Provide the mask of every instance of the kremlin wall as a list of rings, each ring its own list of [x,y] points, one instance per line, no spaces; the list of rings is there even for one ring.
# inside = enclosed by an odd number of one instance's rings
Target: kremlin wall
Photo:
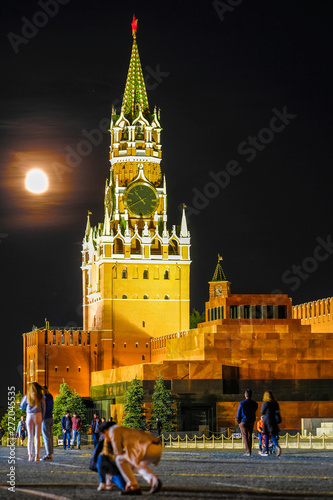
[[[133,339],[132,344],[122,348],[122,357],[125,363],[122,367],[108,368],[110,360],[104,352],[105,344],[97,332],[37,330],[24,335],[26,384],[30,379],[49,386],[53,395],[57,393],[63,380],[83,396],[92,398],[100,409],[120,422],[122,415],[122,402],[128,383],[137,376],[142,381],[149,403],[156,378],[161,374],[167,386],[177,399],[179,410],[178,430],[198,430],[198,425],[207,424],[210,430],[217,430],[223,427],[234,427],[237,408],[245,389],[250,386],[258,402],[266,389],[272,390],[279,401],[283,418],[282,429],[301,429],[301,418],[330,418],[333,413],[332,387],[333,371],[333,315],[329,312],[333,303],[333,298],[292,307],[290,298],[285,295],[215,295],[223,288],[230,292],[230,282],[210,282],[210,299],[206,304],[206,322],[199,324],[197,328],[153,338],[141,345]],[[144,352],[145,362],[132,364],[124,352],[128,347],[130,351],[139,350],[139,356]],[[296,317],[302,311],[315,311],[319,305],[324,307],[314,316]],[[260,317],[244,317],[249,311],[251,315]],[[236,314],[243,317],[229,317]]]
[[[265,390],[272,390],[280,404],[283,429],[301,429],[301,418],[327,418],[333,416],[333,297],[293,307],[291,298],[283,294],[233,294],[219,259],[207,289],[209,298],[205,306],[205,322],[189,330],[191,242],[184,208],[181,220],[170,227],[167,212],[167,183],[161,168],[162,155],[160,111],[150,111],[136,40],[137,23],[134,18],[132,25],[133,44],[122,106],[118,112],[113,108],[111,117],[110,176],[105,183],[104,220],[93,227],[88,214],[82,247],[83,327],[69,330],[53,328],[38,329],[23,334],[24,394],[29,383],[34,381],[47,385],[54,396],[58,395],[60,383],[65,382],[85,398],[91,398],[95,409],[106,418],[111,416],[120,424],[122,419],[124,395],[129,384],[136,376],[142,383],[149,409],[154,384],[160,373],[177,402],[178,431],[197,431],[202,424],[214,431],[235,426],[236,411],[247,387],[252,389],[254,399],[260,401]]]

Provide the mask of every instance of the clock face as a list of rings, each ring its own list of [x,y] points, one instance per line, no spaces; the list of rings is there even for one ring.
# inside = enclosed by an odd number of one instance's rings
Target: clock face
[[[155,190],[153,186],[144,182],[136,182],[136,183],[128,187],[125,196],[125,205],[132,216],[141,217],[148,217],[152,215],[156,209],[158,202],[157,195]]]

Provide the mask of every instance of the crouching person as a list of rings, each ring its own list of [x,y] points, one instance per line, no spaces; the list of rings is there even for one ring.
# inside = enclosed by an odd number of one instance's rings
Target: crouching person
[[[107,422],[99,424],[99,431],[105,437],[100,442],[95,449],[94,458],[93,462],[96,462],[96,466],[100,481],[97,491],[107,490],[111,490],[114,484],[118,486],[121,490],[125,490],[125,482],[118,469],[115,463],[115,459],[108,431],[109,429],[115,423]]]
[[[158,492],[162,488],[162,483],[149,467],[152,463],[157,466],[161,458],[162,452],[162,445],[160,440],[151,434],[146,432],[117,425],[113,425],[109,430],[109,434],[115,456],[115,462],[126,483],[126,489],[120,493],[123,495],[141,495],[142,493],[138,483],[134,475],[134,471],[140,475],[149,484],[151,488],[149,492],[150,494]]]

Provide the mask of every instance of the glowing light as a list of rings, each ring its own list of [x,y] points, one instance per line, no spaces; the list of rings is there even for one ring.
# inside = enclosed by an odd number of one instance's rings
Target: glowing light
[[[29,171],[26,176],[25,183],[26,189],[32,193],[39,194],[44,193],[48,189],[49,183],[47,175],[41,170],[36,168]]]
[[[133,14],[133,19],[131,24],[132,28],[132,32],[134,36],[135,35],[137,31],[137,27],[138,19],[137,20]]]

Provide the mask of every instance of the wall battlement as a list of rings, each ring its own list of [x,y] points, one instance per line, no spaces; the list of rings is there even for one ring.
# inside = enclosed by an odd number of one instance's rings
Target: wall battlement
[[[333,297],[317,300],[293,306],[292,311],[292,318],[301,320],[301,325],[311,325],[312,332],[333,332]]]

